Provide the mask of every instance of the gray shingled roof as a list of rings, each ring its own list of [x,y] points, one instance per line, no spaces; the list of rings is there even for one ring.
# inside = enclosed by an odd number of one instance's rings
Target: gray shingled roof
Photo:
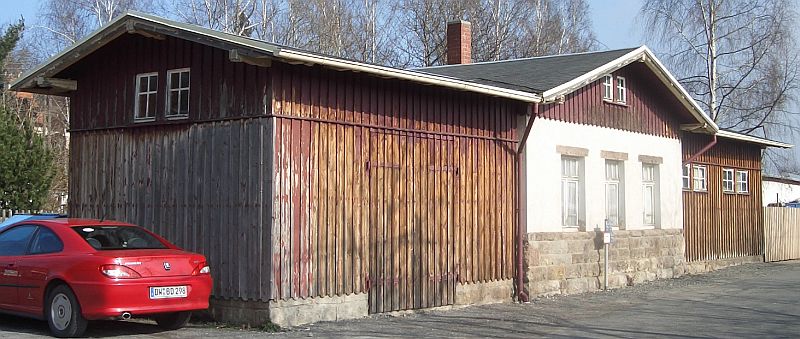
[[[416,69],[418,71],[447,76],[463,80],[494,86],[540,94],[576,78],[620,57],[636,49],[634,48],[615,50],[539,57],[502,61],[477,63],[462,65],[455,65],[439,66]]]

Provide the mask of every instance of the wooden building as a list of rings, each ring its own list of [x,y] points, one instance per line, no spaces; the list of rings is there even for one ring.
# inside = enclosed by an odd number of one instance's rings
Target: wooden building
[[[691,261],[699,261],[753,257],[757,261],[763,260],[764,248],[764,226],[762,202],[762,150],[767,147],[787,148],[791,145],[755,137],[720,130],[715,136],[688,133],[683,136],[683,170],[682,179],[684,214],[684,233],[686,241],[686,260]]]
[[[485,84],[494,84],[542,95],[524,150],[522,186],[523,226],[528,232],[526,263],[527,287],[532,295],[570,294],[602,289],[602,232],[607,226],[615,232],[616,243],[611,245],[613,261],[609,287],[619,287],[659,278],[671,278],[684,274],[687,261],[712,260],[763,254],[761,235],[763,227],[760,199],[761,148],[766,147],[790,147],[782,143],[720,130],[646,46],[638,48],[431,67],[422,71]],[[680,174],[681,167],[694,169],[695,175]],[[732,175],[742,176],[741,184]],[[692,188],[692,181],[703,187]]]
[[[180,246],[207,255],[213,271],[213,312],[223,320],[259,323],[270,320],[281,325],[354,317],[375,313],[511,298],[515,257],[518,120],[527,115],[538,95],[444,77],[342,60],[218,32],[142,14],[126,14],[20,78],[14,85],[14,90],[70,96],[71,137],[69,214],[76,217],[111,218],[139,224],[156,231]]]

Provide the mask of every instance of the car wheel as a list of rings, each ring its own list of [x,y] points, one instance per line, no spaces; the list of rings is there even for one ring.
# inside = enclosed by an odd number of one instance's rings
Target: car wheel
[[[51,290],[47,299],[45,314],[50,329],[54,336],[59,337],[75,337],[83,335],[87,328],[88,322],[82,315],[80,306],[72,290],[67,285],[59,285]]]
[[[191,311],[182,311],[184,312],[179,312],[163,314],[155,316],[154,318],[160,328],[167,330],[174,330],[179,329],[185,326],[188,322],[191,316]]]

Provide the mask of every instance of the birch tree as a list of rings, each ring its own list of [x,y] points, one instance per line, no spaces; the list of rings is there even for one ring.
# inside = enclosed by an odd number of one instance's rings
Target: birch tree
[[[787,118],[788,108],[797,87],[798,66],[792,24],[796,17],[793,8],[788,0],[646,0],[641,10],[647,30],[659,45],[670,69],[674,71],[683,85],[702,106],[713,120],[722,128],[744,133],[767,133],[773,127],[797,128]]]

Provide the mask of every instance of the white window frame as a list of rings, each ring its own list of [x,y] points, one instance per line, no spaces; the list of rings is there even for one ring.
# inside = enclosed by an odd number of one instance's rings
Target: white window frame
[[[624,165],[623,161],[606,159],[605,164],[605,193],[604,197],[605,203],[605,215],[613,227],[620,227],[624,222],[624,200],[623,196],[624,186]],[[616,189],[616,210],[617,211],[613,211],[614,207],[610,205],[609,196],[609,189]],[[614,212],[616,212],[616,220],[609,217]],[[615,166],[614,171],[617,173],[610,173],[611,166]]]
[[[605,74],[603,78],[603,99],[606,100],[613,100],[613,92],[614,85],[613,76],[609,74]]]
[[[167,71],[167,78],[165,116],[169,119],[184,119],[188,117],[190,110],[190,99],[191,75],[190,68],[181,68]],[[177,99],[178,97],[178,109],[180,112],[180,92],[186,91],[187,93],[186,113],[171,113],[170,109],[172,94],[174,92],[178,92]],[[179,73],[179,83],[183,72],[185,72],[189,78],[189,84],[185,87],[180,87],[180,83],[177,88],[172,88],[172,74]]]
[[[708,192],[707,179],[708,173],[707,166],[694,164],[692,167],[692,182],[693,190],[697,192]],[[696,175],[697,171],[702,171],[702,176]]]
[[[722,188],[724,193],[735,193],[735,169],[723,168],[722,183]]]
[[[580,227],[581,219],[581,172],[582,160],[580,157],[562,156],[560,163],[561,167],[562,215],[562,226],[571,228]],[[567,161],[575,161],[575,175],[565,174],[565,166]],[[574,184],[575,190],[574,201],[568,201],[567,187],[571,184]],[[568,220],[572,217],[569,212],[569,208],[570,202],[574,204],[575,215],[574,216],[575,222],[573,223]]]
[[[157,101],[158,93],[158,72],[149,72],[147,73],[141,73],[136,75],[135,80],[134,120],[134,122],[142,122],[153,121],[155,120],[156,112],[147,112],[150,106],[149,103],[151,99]],[[145,95],[147,99],[145,105],[145,112],[146,116],[140,116],[140,96]],[[147,78],[148,83],[147,87],[148,91],[141,92],[140,83],[142,78]],[[156,88],[153,92],[149,90],[151,81],[151,77],[155,77]]]
[[[659,169],[657,164],[643,163],[642,166],[642,187],[643,221],[644,225],[649,226],[655,226],[658,224],[659,204],[660,206],[659,197],[658,185],[659,179]],[[650,214],[648,218],[647,207],[646,202],[648,201],[647,196],[648,189],[652,195],[650,198]],[[647,178],[646,174],[648,168],[652,170],[651,177]]]
[[[626,80],[624,77],[618,76],[616,78],[617,82],[616,83],[617,96],[616,101],[619,103],[625,104],[627,101],[626,84]]]
[[[685,190],[691,190],[692,187],[691,172],[692,171],[691,164],[686,163],[688,164],[683,165],[682,174],[682,189]]]
[[[736,193],[747,194],[749,193],[749,172],[746,170],[736,170]]]

